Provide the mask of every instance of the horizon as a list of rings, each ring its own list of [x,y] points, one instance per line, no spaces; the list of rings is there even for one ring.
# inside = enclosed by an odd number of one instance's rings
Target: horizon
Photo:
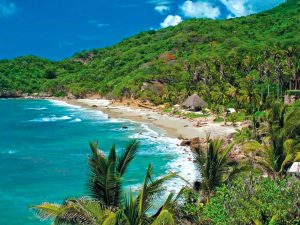
[[[144,0],[143,2],[134,0],[121,1],[117,0],[113,2],[103,1],[100,3],[95,0],[82,1],[78,0],[71,3],[67,0],[47,2],[42,2],[30,0],[25,3],[21,0],[0,0],[0,24],[4,29],[0,29],[0,60],[5,59],[10,59],[23,56],[31,55],[47,59],[53,61],[59,61],[72,56],[76,53],[86,50],[109,47],[116,44],[125,39],[144,31],[156,30],[170,26],[174,26],[183,21],[193,18],[225,19],[245,16],[270,9],[284,2],[284,0],[268,0],[263,3],[257,0],[253,1],[247,0],[207,0],[189,1],[167,0]]]

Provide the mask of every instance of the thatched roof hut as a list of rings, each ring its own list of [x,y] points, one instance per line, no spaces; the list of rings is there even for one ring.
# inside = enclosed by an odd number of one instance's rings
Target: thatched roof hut
[[[204,108],[205,106],[206,108],[207,103],[201,98],[196,94],[191,95],[193,96],[189,96],[183,104],[183,107],[189,110],[198,111]]]

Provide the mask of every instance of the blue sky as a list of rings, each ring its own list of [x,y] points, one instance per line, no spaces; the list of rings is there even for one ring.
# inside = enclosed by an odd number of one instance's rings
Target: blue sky
[[[256,13],[274,7],[285,0],[195,0],[191,1],[179,0],[0,0],[0,59],[11,58],[24,55],[35,55],[47,58],[53,60],[59,60],[72,55],[76,52],[88,49],[98,48],[108,46],[116,43],[127,37],[131,36],[140,32],[152,29],[160,29],[169,26],[174,26],[181,22],[190,18],[200,18],[223,19],[244,16],[252,13]]]

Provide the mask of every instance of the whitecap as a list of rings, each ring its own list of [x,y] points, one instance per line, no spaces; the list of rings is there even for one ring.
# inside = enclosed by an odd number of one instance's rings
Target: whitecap
[[[1,151],[1,154],[8,154],[12,155],[16,153],[16,151],[14,150],[5,150]]]
[[[73,108],[83,108],[80,106],[74,105],[64,102],[66,101],[56,100],[51,99],[49,100],[53,105],[60,106],[61,106]]]
[[[110,118],[108,121],[108,122],[115,123],[123,123],[126,121],[124,120],[114,118]]]
[[[53,122],[60,121],[69,120],[73,118],[69,116],[62,116],[58,117],[53,115],[54,116],[39,118],[31,120],[28,121],[33,122]]]
[[[43,107],[39,107],[37,108],[25,108],[28,110],[35,110],[39,111],[43,110],[47,110],[49,108]]]
[[[69,122],[79,122],[83,121],[79,118],[77,118],[71,121]]]

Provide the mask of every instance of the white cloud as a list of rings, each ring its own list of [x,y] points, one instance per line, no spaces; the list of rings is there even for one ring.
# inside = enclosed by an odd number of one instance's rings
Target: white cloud
[[[227,8],[229,11],[237,17],[244,16],[252,13],[252,9],[248,7],[244,4],[248,1],[246,0],[220,0]]]
[[[182,23],[182,18],[178,15],[168,15],[162,23],[160,24],[162,28],[165,28],[171,26],[175,26],[179,24],[181,21]]]
[[[271,8],[276,6],[281,3],[285,1],[283,0],[263,0],[265,1],[257,0],[220,0],[235,17],[239,17],[248,15],[254,13],[260,12]]]
[[[170,10],[170,7],[169,6],[161,5],[157,5],[157,7],[156,5],[154,9],[160,13],[162,14]]]
[[[0,17],[6,17],[11,16],[15,14],[16,14],[17,8],[15,4],[13,2],[5,0],[0,0]]]
[[[231,19],[235,17],[231,14],[228,14],[226,18],[227,19]]]
[[[189,1],[185,1],[181,7],[180,7],[183,13],[186,17],[199,18],[207,18],[216,19],[219,15],[220,17],[220,9],[217,7],[208,2],[199,1],[195,2]]]

